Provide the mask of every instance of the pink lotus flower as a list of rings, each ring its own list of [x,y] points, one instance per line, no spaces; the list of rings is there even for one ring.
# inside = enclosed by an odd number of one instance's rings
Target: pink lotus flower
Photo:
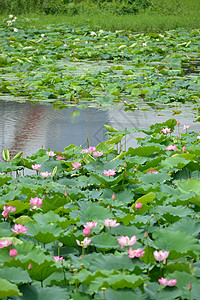
[[[83,229],[83,233],[85,236],[89,236],[91,234],[91,230],[89,228],[85,228]]]
[[[125,247],[127,246],[131,246],[135,244],[137,240],[137,237],[136,236],[132,236],[129,240],[129,237],[127,236],[123,236],[119,238],[117,238],[118,243],[121,245],[121,250],[125,245]]]
[[[105,176],[114,176],[116,173],[117,172],[113,169],[109,169],[108,171],[104,170],[103,173]]]
[[[97,222],[86,222],[86,225],[82,225],[84,226],[84,228],[92,229],[96,227],[97,226]]]
[[[94,151],[93,154],[94,157],[99,157],[103,155],[103,152],[101,151]]]
[[[179,150],[176,148],[176,145],[172,146],[174,145],[170,145],[166,147],[167,152],[168,151],[171,150],[175,151]]]
[[[183,130],[186,130],[190,128],[190,125],[184,125]]]
[[[161,249],[158,253],[158,251],[154,251],[154,255],[155,259],[159,261],[163,261],[163,260],[167,259],[168,255],[169,255],[169,251],[164,251],[164,253]]]
[[[12,258],[16,257],[18,254],[17,250],[15,249],[10,249],[9,254]]]
[[[96,151],[96,147],[89,147],[88,149],[87,147],[88,153],[95,152]]]
[[[57,155],[56,158],[56,160],[64,160],[66,157],[66,155]]]
[[[80,169],[80,167],[82,164],[78,162],[73,162],[75,163],[72,163],[73,168],[71,169],[73,170],[78,169],[76,168]]]
[[[160,277],[162,278],[158,279],[158,281],[161,285],[166,286],[175,286],[177,282],[177,280],[176,279],[172,279],[168,281],[167,278]]]
[[[141,203],[136,203],[135,205],[135,209],[139,209],[138,210],[142,209],[143,204]]]
[[[3,211],[2,214],[2,215],[4,218],[8,218],[8,212],[7,211]]]
[[[11,228],[11,231],[16,234],[22,233],[23,234],[27,233],[28,228],[27,227],[20,224],[15,224],[14,227],[14,229]]]
[[[183,149],[183,152],[186,152],[186,146],[184,144],[182,151]]]
[[[158,281],[161,285],[165,286],[168,285],[168,281],[167,278],[160,277],[162,278],[158,279]]]
[[[0,249],[1,249],[8,246],[12,244],[12,241],[8,242],[10,241],[4,240],[0,240]]]
[[[170,133],[171,132],[171,128],[163,128],[161,131],[161,132],[166,133]]]
[[[16,211],[16,207],[12,206],[10,206],[4,205],[3,208],[3,210],[7,212],[12,213]]]
[[[104,225],[107,227],[116,227],[120,225],[120,223],[117,223],[117,220],[110,219],[106,218],[108,219],[104,219]]]
[[[177,279],[172,279],[168,281],[168,286],[175,286],[177,282]]]
[[[150,170],[146,173],[151,174],[152,173],[156,174],[160,173],[155,169],[151,170]]]
[[[0,172],[0,175],[5,175],[5,172]]]
[[[55,262],[60,261],[64,261],[66,260],[62,257],[57,256],[53,256],[53,257],[55,261]]]
[[[63,44],[64,47],[68,46],[66,45],[68,44]]]
[[[49,177],[50,175],[51,177],[51,173],[48,173],[47,171],[45,172],[41,172],[40,175],[45,178]]]
[[[50,150],[49,153],[47,150],[46,153],[49,157],[52,157],[56,155],[53,151]]]
[[[39,170],[41,168],[41,164],[36,164],[31,166],[33,170]]]
[[[91,240],[90,238],[89,240],[87,236],[85,239],[84,237],[84,240],[80,242],[79,240],[76,240],[77,244],[82,247],[84,248],[88,248],[86,247],[90,244]]]
[[[127,251],[129,258],[139,257],[143,257],[143,256],[145,252],[146,251],[144,251],[140,248],[139,248],[135,250],[132,249],[132,246],[131,249],[130,247],[128,251],[127,249]]]
[[[41,208],[42,202],[43,204],[43,199],[37,198],[39,197],[32,198],[31,196],[30,203],[31,207],[32,205],[32,209]]]
[[[83,154],[89,153],[88,150],[89,149],[84,149],[80,152]]]

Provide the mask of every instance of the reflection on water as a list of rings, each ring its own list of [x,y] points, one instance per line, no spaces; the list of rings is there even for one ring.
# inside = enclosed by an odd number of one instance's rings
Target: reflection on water
[[[152,111],[143,111],[125,112],[120,108],[104,111],[102,111],[92,108],[81,110],[79,115],[73,118],[69,115],[76,109],[71,107],[71,108],[60,110],[53,110],[50,105],[38,104],[33,105],[27,102],[22,103],[18,102],[0,100],[0,152],[7,149],[15,154],[20,151],[24,151],[24,156],[30,155],[40,149],[42,145],[45,149],[49,148],[56,151],[63,151],[66,146],[70,144],[82,145],[87,148],[86,137],[87,135],[91,146],[95,146],[100,142],[106,140],[105,134],[106,131],[103,125],[106,124],[113,126],[120,130],[127,128],[149,128],[150,125],[157,122],[162,122],[173,116],[170,112],[162,112],[163,116],[159,116],[158,112]],[[199,132],[199,127],[198,123],[192,123],[195,118],[191,116],[188,118],[182,114],[176,117],[182,124],[191,124],[191,129]],[[129,136],[127,146],[136,146],[136,142],[133,137]],[[135,138],[140,134],[134,134]]]

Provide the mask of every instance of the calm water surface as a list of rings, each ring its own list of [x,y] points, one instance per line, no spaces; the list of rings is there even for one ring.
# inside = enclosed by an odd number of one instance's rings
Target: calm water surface
[[[113,126],[120,130],[127,128],[149,128],[150,125],[158,122],[162,122],[174,116],[170,111],[159,112],[151,111],[143,111],[125,112],[120,108],[104,111],[91,108],[81,110],[79,115],[74,118],[70,116],[73,112],[79,110],[72,107],[67,109],[59,110],[54,110],[50,105],[38,104],[33,105],[28,102],[17,102],[0,100],[0,153],[7,149],[15,154],[20,151],[24,151],[24,156],[30,155],[40,149],[43,144],[44,149],[49,149],[57,151],[63,151],[66,146],[70,144],[81,145],[87,148],[86,137],[87,135],[91,146],[97,145],[98,143],[107,139],[104,134],[106,130],[103,125],[106,124]],[[195,118],[189,110],[185,113],[174,117],[181,122],[181,127],[185,124],[191,124],[191,130],[199,131],[199,123],[192,123]],[[133,136],[128,136],[127,141],[127,146],[136,147],[135,137],[139,136],[138,133]]]

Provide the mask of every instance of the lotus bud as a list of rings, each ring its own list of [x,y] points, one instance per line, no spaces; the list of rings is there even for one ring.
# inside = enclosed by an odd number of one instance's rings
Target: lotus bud
[[[92,233],[91,232],[90,228],[85,228],[83,230],[83,234],[86,236],[88,236]]]
[[[108,204],[107,209],[110,209],[110,205],[109,206]]]
[[[125,161],[124,163],[124,167],[126,168],[127,167],[127,163]]]
[[[139,210],[142,209],[143,204],[141,203],[136,203],[135,205],[135,209]]]
[[[177,119],[177,125],[180,125],[180,123]]]
[[[148,234],[146,230],[144,234],[145,238],[148,238]]]
[[[65,197],[69,196],[68,195],[67,191],[64,192]]]
[[[3,211],[2,214],[2,215],[4,218],[8,218],[8,212],[7,211]]]
[[[114,193],[113,192],[112,199],[114,202],[116,199],[116,197]]]
[[[28,269],[31,270],[32,268],[32,264],[31,262],[28,266]]]
[[[17,250],[15,249],[10,249],[9,253],[12,258],[16,257],[18,254]]]
[[[188,290],[191,291],[192,290],[192,286],[191,281],[188,285]]]

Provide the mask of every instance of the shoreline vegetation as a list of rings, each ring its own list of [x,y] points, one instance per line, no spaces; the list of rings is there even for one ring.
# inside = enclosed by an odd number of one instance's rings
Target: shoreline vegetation
[[[160,32],[179,28],[183,28],[189,30],[200,27],[199,10],[200,12],[200,2],[196,0],[190,2],[183,0],[178,1],[174,0],[168,1],[149,0],[137,1],[126,0],[122,1],[91,1],[93,0],[84,1],[56,0],[58,1],[32,0],[20,0],[9,1],[2,0],[0,4],[0,19],[4,19],[8,14],[12,14],[20,16],[20,18],[28,18],[32,21],[24,25],[29,26],[35,26],[44,28],[49,25],[54,25],[64,23],[68,25],[76,27],[87,26],[92,30],[102,29],[114,31],[117,30],[128,30],[136,32]]]

